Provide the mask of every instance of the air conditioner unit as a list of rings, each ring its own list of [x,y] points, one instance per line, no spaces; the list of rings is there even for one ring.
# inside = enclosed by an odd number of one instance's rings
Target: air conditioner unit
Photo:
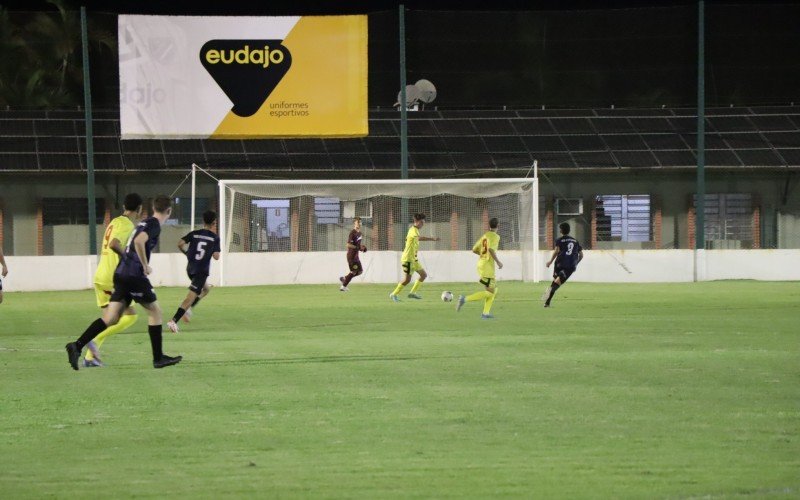
[[[556,215],[583,215],[583,200],[580,198],[562,198],[556,200]]]
[[[362,219],[372,219],[372,202],[365,200],[360,201],[349,201],[343,202],[342,215],[344,219],[352,219],[355,217],[359,217]]]

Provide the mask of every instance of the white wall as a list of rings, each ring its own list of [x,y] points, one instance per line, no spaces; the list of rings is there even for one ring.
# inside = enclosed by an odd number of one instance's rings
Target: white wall
[[[695,267],[695,252],[688,250],[596,250],[584,252],[586,256],[571,280],[577,282],[690,282],[696,280],[745,279],[768,280],[800,280],[800,250],[714,250],[698,251]],[[347,272],[345,252],[329,252],[255,253],[230,253],[224,269],[226,285],[239,286],[274,284],[338,284],[338,277]],[[4,291],[74,290],[91,288],[96,261],[94,256],[6,257],[10,275],[4,279]],[[476,279],[476,257],[469,251],[420,251],[420,260],[429,274],[431,282],[470,282]],[[361,259],[366,273],[357,280],[368,283],[393,283],[402,279],[399,264],[400,252],[383,251],[363,253]],[[178,253],[152,255],[153,274],[151,280],[154,286],[189,286],[185,271],[186,257]],[[522,275],[520,251],[501,251],[500,256],[505,265],[497,274],[499,281],[520,280]],[[537,260],[543,281],[548,280],[552,270],[544,267],[550,252],[541,250]],[[213,261],[210,282],[218,286],[220,282],[220,264]]]

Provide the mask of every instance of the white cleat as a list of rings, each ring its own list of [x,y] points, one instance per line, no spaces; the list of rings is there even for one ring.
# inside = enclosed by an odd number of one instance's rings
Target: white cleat
[[[339,289],[340,292],[347,292],[350,290],[347,287],[342,285]]]
[[[393,294],[389,294],[389,298],[394,302],[400,302],[400,300],[397,295]]]
[[[177,324],[175,321],[171,320],[167,323],[167,325],[169,329],[172,333],[179,333],[179,329]]]

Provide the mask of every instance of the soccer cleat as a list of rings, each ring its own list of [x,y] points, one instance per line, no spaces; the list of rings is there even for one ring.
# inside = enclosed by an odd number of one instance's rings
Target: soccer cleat
[[[456,303],[456,312],[459,312],[464,305],[466,301],[466,299],[464,295],[459,295],[458,299]]]
[[[543,306],[545,308],[549,308],[551,307],[550,303],[545,302]]]
[[[540,300],[545,301],[548,299],[551,289],[551,287],[548,287],[543,294],[540,299]]]
[[[339,277],[339,281],[341,282],[343,288],[345,285],[345,278],[343,277]]]
[[[103,362],[96,358],[92,359],[84,359],[84,364],[83,362],[84,367],[88,368],[95,367],[103,367],[105,366]]]
[[[396,302],[400,302],[400,299],[396,296],[398,295],[393,294],[389,294],[389,297],[392,301]]]
[[[409,293],[408,296],[408,298],[420,300],[423,298],[418,294],[414,293]]]
[[[158,369],[177,364],[182,360],[182,356],[171,357],[166,355],[162,355],[159,359],[153,362],[154,368]]]
[[[481,319],[494,319],[494,316],[490,313],[488,314],[481,314]]]
[[[67,343],[65,347],[68,354],[68,359],[69,363],[74,370],[79,370],[78,362],[80,357],[81,351],[75,342]]]
[[[192,314],[192,310],[190,306],[185,312],[182,318],[183,321],[187,323],[189,323],[191,320]]]
[[[179,329],[177,324],[174,320],[170,320],[167,324],[167,325],[169,329],[172,333],[178,333]]]
[[[346,286],[342,285],[339,290],[339,291],[344,292],[348,292],[349,290]]]

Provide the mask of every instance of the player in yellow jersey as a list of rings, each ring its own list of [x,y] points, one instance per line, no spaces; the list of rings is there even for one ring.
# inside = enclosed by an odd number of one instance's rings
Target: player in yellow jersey
[[[142,213],[142,197],[134,192],[126,196],[124,202],[124,213],[110,222],[104,234],[100,259],[94,278],[94,285],[98,307],[103,308],[107,307],[114,289],[113,276],[125,247]],[[103,342],[110,336],[125,330],[136,322],[137,316],[134,307],[128,307],[117,324],[109,327],[98,335],[94,340],[87,345],[88,349],[84,361],[84,367],[99,367],[104,365],[99,357],[99,349]]]
[[[495,265],[501,270],[503,265],[496,255],[499,247],[500,237],[497,233],[499,223],[497,218],[492,218],[489,222],[489,229],[473,246],[472,251],[479,256],[477,267],[480,283],[485,286],[485,291],[475,293],[468,296],[460,295],[456,305],[456,311],[460,311],[466,302],[484,300],[483,312],[481,316],[482,319],[490,319],[494,317],[490,311],[497,293]]]
[[[404,250],[401,259],[401,264],[404,274],[404,278],[389,295],[390,299],[396,302],[400,301],[398,295],[402,290],[410,281],[414,272],[418,273],[419,277],[407,297],[414,299],[419,299],[423,298],[417,292],[428,275],[419,263],[417,254],[420,241],[439,241],[438,237],[432,237],[420,236],[419,231],[424,225],[426,218],[425,214],[418,213],[413,216],[414,221],[407,234]]]

